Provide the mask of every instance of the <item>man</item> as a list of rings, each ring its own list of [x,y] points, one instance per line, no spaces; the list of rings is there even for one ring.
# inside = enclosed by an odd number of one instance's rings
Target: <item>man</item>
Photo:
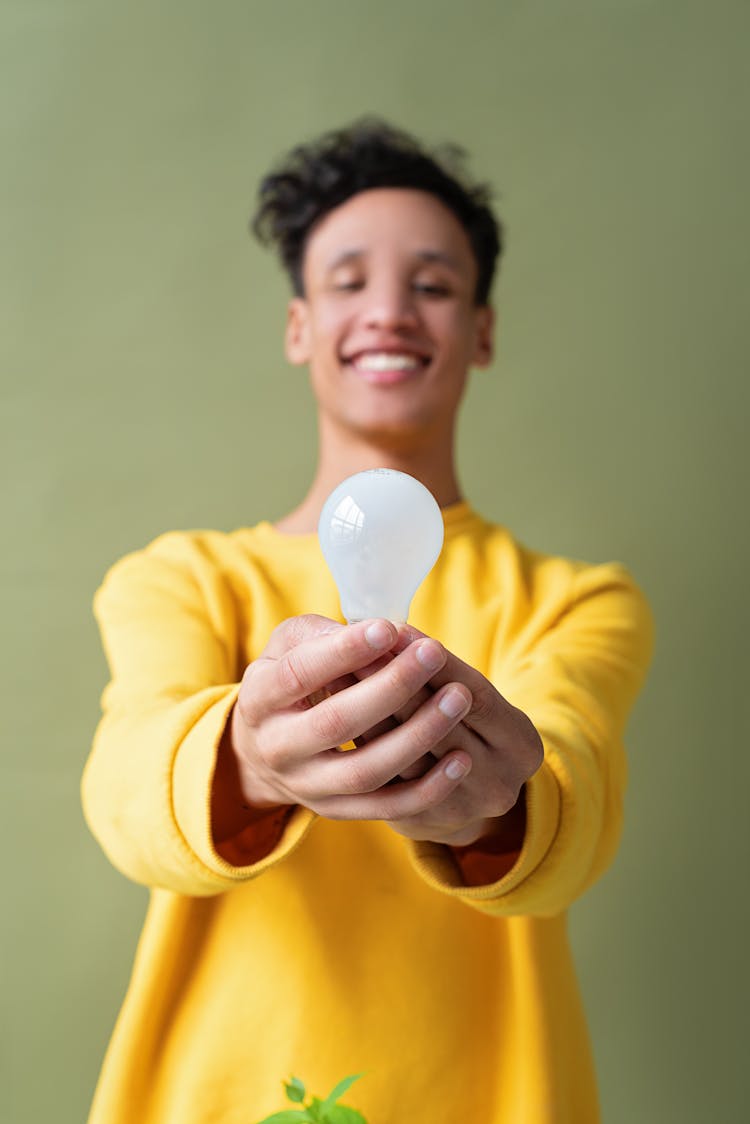
[[[587,1038],[565,934],[565,908],[605,869],[617,842],[624,777],[621,731],[650,654],[650,617],[644,600],[620,565],[590,566],[534,553],[476,515],[462,498],[454,463],[454,424],[470,368],[491,362],[494,324],[488,297],[501,236],[483,187],[470,187],[404,133],[367,121],[296,150],[262,185],[256,230],[277,244],[293,284],[285,341],[289,361],[309,368],[318,411],[319,461],[308,495],[286,519],[231,533],[172,533],[112,568],[95,603],[113,675],[83,788],[88,822],[117,867],[153,891],[131,983],[100,1080],[91,1121],[247,1124],[277,1106],[279,1081],[293,1071],[321,1090],[348,1072],[365,1070],[356,1102],[373,1124],[468,1121],[586,1123],[598,1119]],[[447,535],[441,558],[413,601],[413,628],[376,620],[345,626],[314,534],[323,501],[344,476],[372,467],[398,468],[422,480],[443,508]]]

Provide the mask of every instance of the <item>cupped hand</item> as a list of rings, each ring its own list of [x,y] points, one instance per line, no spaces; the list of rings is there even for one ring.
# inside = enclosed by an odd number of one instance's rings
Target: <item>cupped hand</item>
[[[290,618],[275,630],[262,654],[246,668],[231,721],[231,744],[244,800],[253,808],[300,804],[328,818],[386,820],[395,824],[419,819],[445,803],[472,767],[472,756],[462,744],[449,749],[447,739],[473,704],[471,693],[464,685],[447,681],[423,694],[424,689],[444,667],[448,657],[442,645],[425,636],[400,645],[398,629],[388,621],[376,620],[345,626],[317,615]],[[435,753],[431,767],[413,779],[399,779],[429,753]],[[354,740],[358,747],[342,753],[340,746]],[[393,723],[392,715],[405,715],[405,721]],[[396,648],[391,659],[381,658]]]
[[[390,826],[399,833],[414,839],[441,842],[454,846],[466,846],[485,836],[502,833],[503,825],[500,821],[516,804],[524,784],[541,766],[544,754],[540,736],[528,716],[508,702],[485,676],[457,657],[444,649],[446,659],[435,673],[390,719],[408,725],[423,707],[429,706],[434,692],[463,689],[471,702],[462,719],[437,743],[400,773],[407,778],[428,773],[447,754],[459,751],[469,756],[472,763],[469,773],[443,800],[413,815],[393,820]],[[372,666],[380,669],[388,659],[396,659],[413,645],[426,642],[426,635],[411,626],[402,626],[396,644]]]

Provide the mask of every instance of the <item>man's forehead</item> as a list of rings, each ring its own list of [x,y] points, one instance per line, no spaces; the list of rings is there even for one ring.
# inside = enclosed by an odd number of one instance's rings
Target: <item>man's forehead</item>
[[[308,236],[305,256],[314,258],[317,264],[329,268],[333,261],[339,263],[373,255],[381,249],[392,248],[426,262],[440,262],[453,268],[461,269],[473,262],[473,255],[466,231],[455,214],[437,197],[425,191],[409,188],[374,188],[355,194],[324,215]]]

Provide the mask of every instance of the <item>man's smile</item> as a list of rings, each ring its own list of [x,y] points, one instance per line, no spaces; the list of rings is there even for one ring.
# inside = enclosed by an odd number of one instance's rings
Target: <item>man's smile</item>
[[[424,354],[408,350],[373,349],[357,351],[344,359],[344,363],[360,375],[369,383],[377,385],[389,385],[405,381],[416,373],[423,370],[429,363],[429,358]]]

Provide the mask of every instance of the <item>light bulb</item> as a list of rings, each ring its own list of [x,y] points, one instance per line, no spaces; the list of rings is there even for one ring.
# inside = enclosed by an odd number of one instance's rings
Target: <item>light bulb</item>
[[[427,488],[407,473],[380,468],[358,473],[344,480],[329,496],[322,509],[318,529],[321,548],[338,588],[343,616],[350,622],[381,616],[396,622],[406,622],[413,596],[439,556],[444,536],[444,525],[440,508]]]

